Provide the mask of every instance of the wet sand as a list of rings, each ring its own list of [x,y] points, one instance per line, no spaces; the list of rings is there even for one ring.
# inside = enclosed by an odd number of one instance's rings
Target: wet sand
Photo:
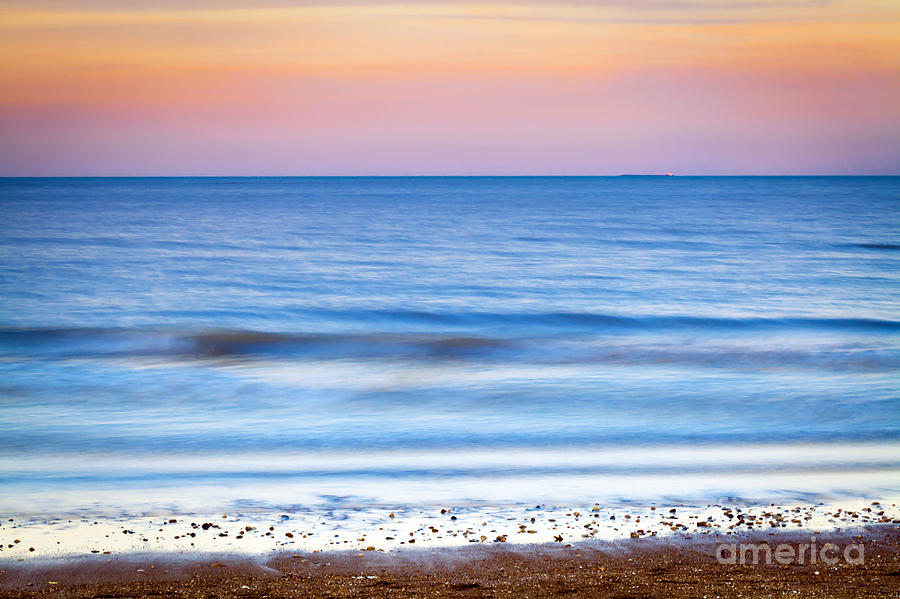
[[[829,542],[842,549],[851,544],[862,545],[865,563],[821,563],[721,564],[715,559],[718,542],[733,543],[808,544],[810,532],[727,535],[688,535],[676,538],[640,538],[601,543],[512,545],[500,543],[451,548],[405,549],[391,552],[351,551],[308,553],[282,553],[266,557],[226,554],[154,553],[3,562],[0,578],[0,592],[7,597],[57,596],[94,598],[179,596],[188,597],[446,597],[710,597],[900,597],[900,529],[894,524],[857,529],[853,534],[835,532],[817,536],[819,546]]]

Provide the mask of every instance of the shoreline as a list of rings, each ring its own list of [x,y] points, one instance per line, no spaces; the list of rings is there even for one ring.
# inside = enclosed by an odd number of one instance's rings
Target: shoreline
[[[809,542],[809,530],[773,533],[758,530],[730,535],[708,534],[558,544],[477,544],[455,547],[409,547],[385,553],[375,551],[283,552],[267,555],[149,552],[57,558],[47,557],[25,561],[0,560],[0,594],[11,597],[30,597],[58,591],[70,597],[147,597],[178,593],[188,597],[227,596],[435,597],[516,596],[541,597],[702,597],[810,596],[823,597],[885,597],[900,590],[900,526],[883,524],[854,531],[821,533],[817,541],[843,547],[851,543],[864,546],[865,563],[771,563],[721,564],[715,559],[717,544],[722,541],[764,544]]]
[[[137,516],[53,519],[20,519],[5,517],[0,524],[0,561],[43,558],[156,553],[271,555],[281,552],[326,552],[331,550],[389,552],[405,548],[447,548],[480,544],[536,545],[549,544],[570,545],[587,541],[610,542],[626,539],[738,535],[744,533],[843,533],[875,525],[900,526],[900,504],[895,500],[866,500],[824,504],[709,504],[702,506],[669,503],[609,506],[598,503],[569,506],[520,505],[448,507],[424,506],[403,508],[331,506],[284,512],[257,512],[210,514],[160,514]]]
[[[55,594],[80,598],[181,596],[202,599],[214,597],[672,597],[888,597],[900,592],[900,505],[895,498],[869,499],[833,503],[688,505],[663,502],[631,506],[588,503],[569,506],[523,505],[450,507],[424,506],[399,508],[330,506],[283,512],[200,514],[157,513],[152,515],[51,520],[4,518],[0,525],[0,596],[26,598]],[[784,550],[793,558],[782,560]]]
[[[0,596],[29,598],[54,593],[83,598],[182,596],[204,599],[211,597],[307,596],[316,597],[625,597],[885,597],[900,592],[900,508],[896,501],[866,499],[829,504],[711,504],[702,506],[665,503],[614,507],[597,503],[572,506],[499,506],[375,508],[330,507],[288,512],[260,512],[207,515],[162,514],[114,518],[53,520],[4,518],[0,526]],[[784,562],[783,550],[793,557]]]

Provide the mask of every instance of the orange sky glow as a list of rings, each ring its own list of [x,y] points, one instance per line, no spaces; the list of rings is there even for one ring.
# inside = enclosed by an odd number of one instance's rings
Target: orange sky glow
[[[557,2],[345,2],[140,1],[89,0],[82,2],[0,0],[0,175],[250,175],[611,174],[628,171],[674,171],[681,174],[900,174],[900,2],[881,0],[788,1],[660,0]]]

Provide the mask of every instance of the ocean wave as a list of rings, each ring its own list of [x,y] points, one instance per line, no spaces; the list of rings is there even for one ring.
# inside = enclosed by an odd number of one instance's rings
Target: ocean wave
[[[330,334],[326,333],[286,334],[244,330],[221,330],[177,331],[158,329],[108,329],[74,328],[60,329],[4,328],[0,330],[0,355],[11,357],[45,357],[162,356],[204,358],[234,357],[335,358],[435,358],[472,357],[483,351],[508,347],[511,343],[507,340],[469,336],[375,334]]]
[[[217,359],[244,360],[375,360],[430,361],[452,360],[541,364],[563,364],[686,365],[704,367],[760,368],[806,367],[840,369],[891,370],[900,368],[900,345],[892,333],[900,329],[900,322],[858,319],[708,319],[681,317],[632,318],[578,314],[546,314],[542,315],[495,315],[501,319],[563,323],[547,328],[528,326],[502,328],[484,333],[474,330],[446,330],[434,325],[431,332],[386,332],[373,330],[357,333],[308,332],[290,333],[227,329],[113,328],[48,328],[0,327],[0,357],[46,359],[122,357],[156,357],[177,360]],[[379,313],[383,316],[409,320],[430,319],[432,323],[455,316],[421,312]],[[830,332],[822,338],[799,335],[804,330]],[[494,315],[460,316],[484,322]],[[596,324],[572,328],[567,323]],[[876,333],[876,337],[862,337],[862,333]]]

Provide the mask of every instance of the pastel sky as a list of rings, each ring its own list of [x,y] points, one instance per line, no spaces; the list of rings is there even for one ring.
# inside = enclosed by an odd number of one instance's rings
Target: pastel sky
[[[900,0],[623,0],[457,2],[444,0],[318,2],[277,0],[0,0],[0,175],[239,175],[606,174],[672,171],[679,174],[900,174]]]

